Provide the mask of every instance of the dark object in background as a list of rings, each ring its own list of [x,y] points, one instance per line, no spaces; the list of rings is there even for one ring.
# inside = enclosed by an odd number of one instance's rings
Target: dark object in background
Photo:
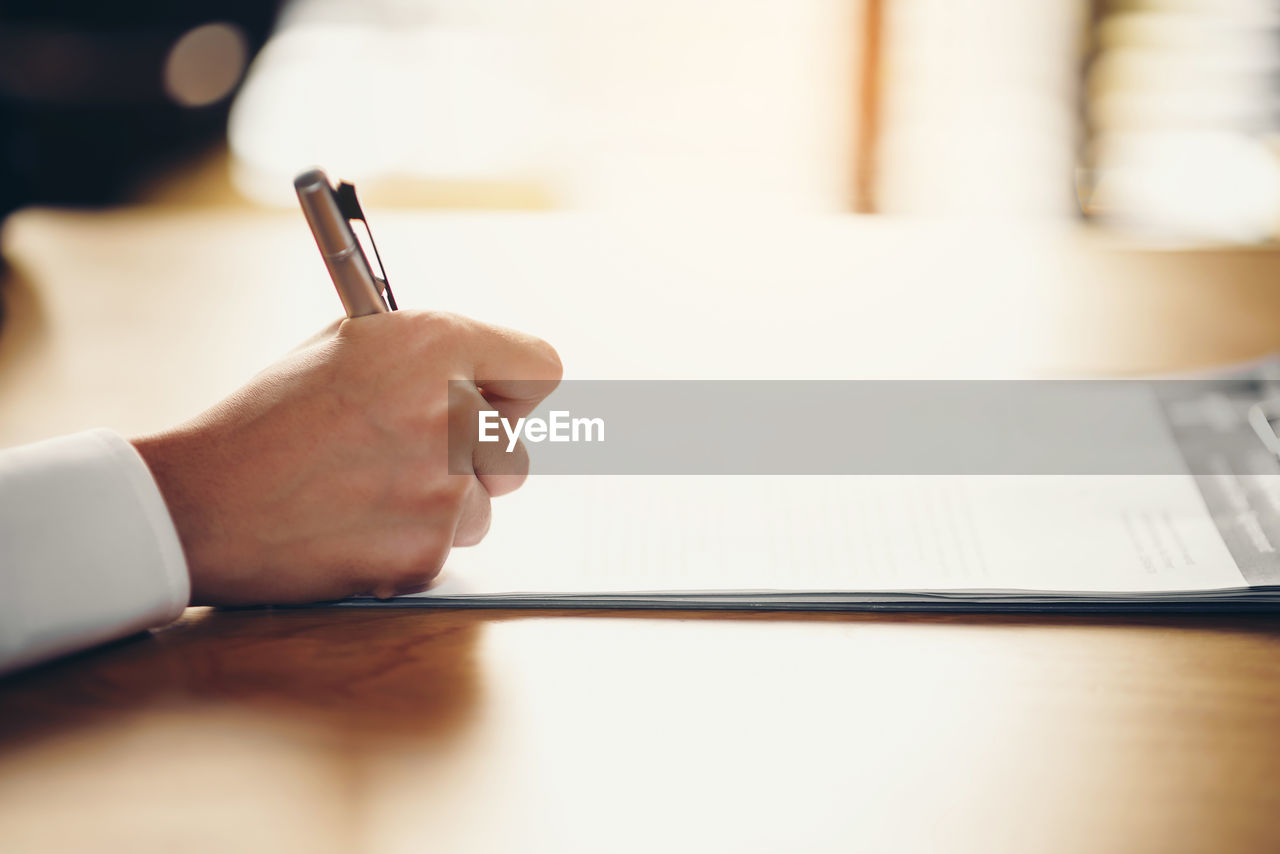
[[[119,201],[142,175],[224,138],[230,100],[250,60],[271,32],[279,4],[270,0],[186,0],[172,3],[92,0],[0,0],[0,218],[22,205],[34,203],[97,205]]]

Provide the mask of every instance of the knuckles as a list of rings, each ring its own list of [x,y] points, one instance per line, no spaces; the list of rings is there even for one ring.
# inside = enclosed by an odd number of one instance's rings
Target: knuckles
[[[407,465],[396,478],[398,482],[394,492],[399,512],[410,517],[429,521],[442,520],[456,521],[466,498],[471,474],[450,474],[441,470],[437,464]]]
[[[557,382],[563,377],[563,363],[557,350],[548,342],[540,338],[522,333],[488,326],[460,315],[444,312],[423,310],[411,312],[410,320],[414,328],[414,337],[425,350],[425,355],[437,355],[448,348],[459,347],[468,348],[474,346],[478,336],[498,335],[528,350],[535,360],[543,366],[540,376]]]
[[[437,485],[436,490],[445,502],[452,507],[459,507],[465,499],[469,490],[472,479],[470,475],[458,474],[449,474]]]
[[[429,356],[461,344],[469,332],[472,322],[464,317],[445,312],[421,310],[411,312],[408,319],[413,331],[412,338],[425,355]]]

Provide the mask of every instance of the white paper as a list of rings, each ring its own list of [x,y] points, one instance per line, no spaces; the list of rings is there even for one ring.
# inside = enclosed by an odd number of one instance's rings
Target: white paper
[[[1190,476],[734,476],[551,476],[533,477],[522,490],[495,502],[493,531],[480,546],[455,550],[437,584],[423,596],[487,596],[513,593],[550,594],[767,591],[1013,590],[1100,593],[1214,590],[1246,586]]]

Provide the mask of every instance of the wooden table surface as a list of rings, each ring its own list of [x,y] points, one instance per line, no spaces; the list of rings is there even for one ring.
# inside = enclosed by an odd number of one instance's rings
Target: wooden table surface
[[[591,852],[700,851],[1220,852],[1280,850],[1280,617],[1153,617],[822,615],[303,609],[224,611],[191,608],[176,625],[0,681],[0,849],[7,851]],[[537,331],[560,346],[570,376],[767,375],[946,375],[1172,368],[1256,356],[1280,343],[1274,253],[1149,253],[1112,250],[1057,233],[1019,239],[940,238],[873,221],[741,226],[702,234],[703,248],[629,223],[604,227],[550,217],[424,217],[403,214],[378,233],[404,301],[467,311]],[[334,299],[296,221],[277,215],[142,210],[99,214],[21,213],[6,226],[8,324],[0,338],[0,443],[103,424],[136,433],[191,415],[331,316]],[[690,281],[743,296],[716,315],[737,330],[758,330],[790,248],[806,258],[785,296],[796,305],[838,308],[801,324],[813,350],[725,358],[726,331],[711,324]],[[662,353],[643,347],[662,322]],[[643,304],[632,300],[637,282],[650,286]]]

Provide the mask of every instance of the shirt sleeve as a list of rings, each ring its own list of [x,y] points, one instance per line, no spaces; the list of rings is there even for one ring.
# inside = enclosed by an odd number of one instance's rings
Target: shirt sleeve
[[[184,555],[166,504],[146,464],[131,444],[109,429],[92,431],[0,451],[0,674],[164,624],[176,618],[189,602],[190,583]]]

